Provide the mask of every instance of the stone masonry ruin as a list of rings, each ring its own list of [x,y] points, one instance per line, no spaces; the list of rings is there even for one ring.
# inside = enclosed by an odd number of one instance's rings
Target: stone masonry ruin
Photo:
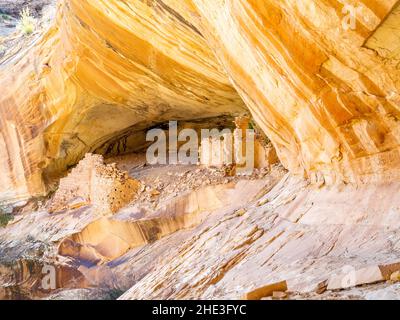
[[[127,172],[124,172],[118,169],[115,164],[104,164],[104,160],[102,155],[86,154],[85,158],[73,169],[68,176],[60,180],[59,188],[50,204],[49,209],[50,212],[57,212],[92,204],[100,214],[114,213],[136,198],[141,183],[129,177]]]

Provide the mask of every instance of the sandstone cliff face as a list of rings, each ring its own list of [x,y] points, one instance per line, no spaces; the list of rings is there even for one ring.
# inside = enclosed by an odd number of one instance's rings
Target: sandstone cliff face
[[[78,161],[85,152],[103,148],[112,139],[121,138],[140,145],[134,134],[155,124],[172,119],[189,119],[239,113],[247,107],[275,146],[282,162],[294,173],[330,183],[337,181],[355,182],[388,180],[398,176],[400,163],[399,150],[399,55],[398,38],[400,33],[399,6],[396,0],[360,1],[355,29],[343,29],[343,8],[354,1],[307,0],[303,1],[279,0],[166,0],[160,1],[64,0],[59,3],[57,19],[47,32],[22,53],[0,68],[1,90],[0,183],[2,191],[11,190],[18,195],[38,193],[44,189],[44,182]]]
[[[275,144],[282,161],[293,172],[322,177],[328,181],[342,180],[349,181],[367,181],[396,176],[400,158],[398,154],[399,106],[399,45],[397,40],[400,32],[400,7],[396,0],[368,1],[321,1],[317,0],[297,1],[257,1],[253,0],[223,1],[192,0],[187,2],[195,7],[202,26],[201,30],[231,78],[236,88],[260,125]],[[358,6],[355,29],[344,30],[342,24],[347,15],[341,12],[346,5]]]
[[[43,177],[50,177],[66,170],[68,166],[76,163],[86,152],[101,148],[112,138],[129,136],[155,124],[174,119],[192,119],[232,114],[245,110],[245,106],[214,57],[205,40],[193,26],[160,2],[121,1],[60,1],[56,20],[43,36],[33,41],[30,48],[11,58],[0,70],[1,88],[0,109],[1,127],[0,144],[1,191],[13,190],[16,195],[38,194],[44,190]]]

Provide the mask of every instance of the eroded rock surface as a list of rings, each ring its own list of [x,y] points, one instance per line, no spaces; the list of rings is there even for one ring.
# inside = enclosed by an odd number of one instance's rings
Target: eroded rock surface
[[[109,141],[117,137],[128,139],[130,148],[142,144],[134,134],[163,121],[201,118],[241,112],[248,107],[259,125],[272,141],[284,165],[294,173],[331,183],[335,181],[351,182],[393,180],[399,173],[398,138],[399,77],[398,62],[398,1],[388,0],[359,3],[362,14],[356,16],[356,29],[343,29],[343,21],[346,17],[342,10],[349,2],[250,0],[209,1],[205,0],[129,1],[89,1],[65,0],[59,2],[57,17],[47,31],[20,54],[1,67],[1,149],[2,187],[19,195],[37,194],[45,189],[44,181],[60,174],[70,165],[74,164],[87,152],[106,147]]]
[[[47,210],[48,205],[42,205],[40,211],[30,212],[23,211],[6,228],[0,229],[0,246],[2,254],[0,266],[4,266],[0,271],[2,298],[39,298],[46,297],[52,299],[64,297],[62,292],[72,289],[80,289],[76,294],[100,298],[111,295],[116,298],[156,267],[158,259],[171,255],[188,237],[194,236],[199,229],[208,220],[216,221],[224,212],[236,212],[243,204],[253,201],[267,188],[277,181],[284,171],[280,166],[274,168],[272,177],[266,172],[244,177],[226,177],[223,170],[202,168],[194,166],[140,166],[142,156],[134,157],[126,156],[123,162],[121,158],[115,158],[119,167],[129,170],[130,174],[140,180],[143,187],[138,198],[113,215],[104,216],[97,206],[90,202],[78,207],[65,207],[64,210],[52,213]],[[40,288],[44,276],[42,268],[48,265],[55,266],[57,273],[57,290],[46,291]],[[100,156],[88,156],[77,168],[76,172],[92,168],[93,161],[104,169]],[[70,185],[61,183],[59,194],[65,194]],[[88,185],[83,177],[74,184],[84,188]],[[48,204],[53,204],[60,196],[56,193]],[[34,266],[30,269],[19,267],[26,264]],[[205,180],[198,183],[199,178]],[[132,163],[132,158],[138,161]]]
[[[354,5],[353,1],[334,2],[313,0],[301,1],[280,0],[256,1],[244,0],[230,1],[187,0],[199,21],[200,29],[234,82],[236,88],[260,125],[273,142],[284,165],[292,171],[329,182],[340,180],[355,182],[398,178],[399,155],[398,150],[398,121],[399,95],[398,42],[393,41],[400,32],[398,14],[400,7],[397,0],[365,1],[357,2],[356,28],[343,28],[343,22],[349,17],[342,12],[346,5]],[[175,1],[169,0],[170,5],[187,11]]]
[[[113,216],[101,216],[98,209],[85,199],[69,199],[64,211],[51,214],[42,206],[26,211],[0,231],[0,298],[64,298],[76,294],[80,297],[119,297],[123,299],[179,299],[296,298],[368,299],[399,296],[397,267],[386,274],[382,270],[400,264],[399,201],[398,196],[400,171],[399,140],[399,65],[400,3],[395,0],[359,1],[355,28],[343,28],[344,9],[355,1],[287,0],[127,0],[60,0],[57,5],[56,18],[24,41],[0,61],[0,197],[13,201],[43,194],[88,152],[117,155],[145,148],[144,132],[173,120],[194,121],[227,118],[249,112],[273,144],[282,163],[290,172],[276,166],[246,178],[231,177],[223,168],[214,170],[186,167],[150,167],[142,163],[129,168],[129,174],[143,182],[136,202],[128,203]],[[42,269],[47,263],[56,267],[58,292],[46,292],[40,288]]]
[[[399,250],[400,236],[398,229],[399,202],[397,198],[398,182],[377,186],[354,187],[343,185],[332,187],[313,185],[301,179],[292,177],[281,168],[276,167],[262,177],[231,178],[227,181],[209,169],[209,185],[196,184],[197,176],[196,169],[189,166],[146,167],[131,165],[130,174],[140,179],[144,185],[161,177],[159,195],[145,188],[141,197],[112,216],[100,217],[93,206],[89,206],[53,214],[44,211],[31,213],[21,217],[0,231],[0,248],[4,254],[0,260],[3,297],[12,297],[62,299],[74,296],[83,299],[102,299],[108,297],[127,299],[234,299],[244,298],[273,299],[367,299],[397,296],[398,290],[395,274],[400,262]],[[43,292],[35,287],[42,279],[41,269],[44,263],[57,266],[62,271],[55,291]],[[178,184],[188,187],[188,191],[172,188],[172,192],[168,191],[177,178],[182,179]],[[129,156],[119,164],[128,170]],[[12,266],[16,264],[36,266],[32,269]],[[283,287],[274,285],[285,282],[288,291],[283,294]],[[31,279],[21,283],[12,279]],[[200,176],[208,176],[205,170]]]
[[[1,110],[0,165],[3,173],[0,177],[2,191],[13,190],[16,196],[43,193],[45,180],[65,173],[68,166],[76,164],[85,153],[99,149],[107,149],[108,141],[118,138],[128,140],[124,147],[133,149],[143,144],[143,138],[136,139],[134,134],[157,124],[171,120],[187,120],[212,117],[243,112],[246,108],[198,30],[179,15],[161,2],[127,1],[90,1],[68,0],[59,2],[57,17],[43,34],[20,52],[2,65],[0,71],[2,94],[0,101]]]
[[[285,177],[275,188],[237,214],[220,215],[217,221],[209,221],[192,237],[179,247],[178,253],[170,256],[122,296],[123,299],[239,299],[248,293],[272,284],[286,281],[288,289],[294,298],[309,297],[318,297],[319,284],[327,280],[334,274],[346,274],[354,270],[357,277],[357,270],[378,265],[387,265],[399,262],[398,252],[400,241],[397,223],[393,218],[398,214],[398,205],[395,194],[398,187],[397,183],[387,187],[388,192],[378,195],[374,189],[355,189],[343,187],[346,191],[324,187],[320,190],[294,178]],[[339,297],[346,298],[346,292],[336,293],[329,291],[319,298]],[[374,289],[370,288],[363,293],[362,288],[357,297],[361,299]],[[359,202],[358,207],[354,207],[353,198],[363,198],[365,202]],[[377,209],[380,213],[380,219],[376,218]],[[356,289],[350,289],[347,297]]]

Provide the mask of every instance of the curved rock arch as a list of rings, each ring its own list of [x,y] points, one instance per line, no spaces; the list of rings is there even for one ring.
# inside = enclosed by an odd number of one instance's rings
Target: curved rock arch
[[[74,163],[100,139],[140,123],[144,126],[172,119],[190,119],[238,113],[248,107],[259,125],[273,142],[284,165],[294,173],[331,183],[338,181],[353,182],[378,182],[398,178],[399,166],[399,48],[393,44],[400,34],[399,2],[395,0],[359,1],[363,14],[358,16],[355,30],[342,30],[343,8],[353,1],[309,0],[294,3],[290,0],[152,0],[146,1],[64,0],[59,2],[57,18],[47,32],[37,40],[25,55],[11,61],[0,69],[2,94],[0,98],[0,191],[12,191],[17,195],[36,194],[44,191],[43,170],[52,167],[52,171],[62,171]]]

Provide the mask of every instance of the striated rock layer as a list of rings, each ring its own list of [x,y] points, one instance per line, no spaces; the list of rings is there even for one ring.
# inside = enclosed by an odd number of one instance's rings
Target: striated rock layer
[[[292,172],[323,178],[330,182],[337,180],[354,181],[368,181],[397,176],[400,158],[398,154],[399,142],[399,63],[400,7],[396,0],[360,1],[328,1],[312,0],[302,1],[252,0],[226,1],[188,0],[198,13],[202,31],[258,123],[265,131],[275,145],[282,161]],[[355,29],[344,30],[343,23],[347,21],[349,14],[343,11],[346,5],[356,5],[357,9]],[[168,1],[172,5],[179,1]]]
[[[0,107],[0,179],[1,191],[13,190],[16,195],[36,194],[44,190],[44,180],[65,171],[71,165],[75,164],[86,152],[108,148],[103,146],[116,137],[124,139],[153,125],[171,120],[204,118],[244,112],[245,106],[214,57],[206,42],[195,27],[160,2],[124,1],[93,1],[69,0],[59,2],[57,18],[44,35],[33,42],[31,47],[11,58],[0,69],[1,88]],[[127,144],[122,141],[122,149]]]
[[[45,210],[20,216],[5,228],[0,228],[0,298],[37,298],[68,299],[70,294],[78,298],[100,299],[104,293],[116,293],[123,299],[216,299],[263,298],[268,295],[267,289],[273,287],[277,290],[287,290],[288,298],[333,298],[337,295],[360,299],[372,297],[398,299],[400,291],[399,283],[386,282],[388,276],[400,269],[399,182],[378,186],[326,186],[319,188],[284,173],[282,169],[276,168],[261,180],[243,180],[226,184],[209,185],[159,202],[155,210],[141,211],[134,203],[115,215],[99,218],[96,208],[88,206],[51,215]],[[56,266],[57,290],[43,292],[39,286],[43,277],[43,265]],[[153,175],[156,168],[141,173]],[[347,289],[332,293],[331,288]],[[190,168],[184,166],[183,173]],[[162,192],[170,189],[170,184]],[[362,285],[376,283],[368,287]]]
[[[342,10],[355,1],[307,0],[153,0],[147,1],[65,0],[59,2],[57,19],[45,34],[33,42],[31,47],[11,58],[0,69],[1,96],[0,101],[0,191],[12,190],[15,195],[37,194],[44,190],[46,182],[78,161],[87,151],[106,150],[110,140],[120,139],[123,150],[128,144],[141,145],[134,133],[171,119],[192,119],[239,113],[247,106],[258,124],[272,141],[284,165],[294,173],[329,183],[337,181],[353,182],[380,181],[398,178],[400,165],[399,148],[399,65],[400,7],[397,0],[358,1],[355,29],[345,29],[342,24],[349,16]]]
[[[194,166],[171,166],[139,168],[131,163],[134,175],[142,176],[141,182],[147,184],[148,178],[155,185],[154,175],[162,178],[161,182],[164,186],[153,198],[150,204],[142,198],[137,200],[113,215],[100,215],[97,207],[90,203],[85,206],[68,208],[55,214],[49,212],[43,204],[35,211],[19,215],[4,228],[0,227],[0,299],[34,299],[57,295],[60,291],[66,294],[71,289],[88,289],[96,291],[100,296],[95,295],[90,297],[98,299],[104,294],[116,292],[120,295],[157,266],[163,262],[163,257],[174,255],[185,239],[198,236],[204,229],[204,223],[211,225],[234,213],[239,216],[243,214],[239,209],[247,203],[251,203],[279,180],[284,173],[281,167],[274,167],[270,174],[257,177],[243,177],[221,178],[211,169],[203,169],[201,175],[205,183],[195,186],[199,176]],[[41,288],[44,279],[43,272],[45,266],[55,268],[55,288]],[[175,191],[177,181],[180,186],[185,185],[185,191]],[[83,160],[90,163],[90,157]],[[148,192],[143,189],[142,196]]]

